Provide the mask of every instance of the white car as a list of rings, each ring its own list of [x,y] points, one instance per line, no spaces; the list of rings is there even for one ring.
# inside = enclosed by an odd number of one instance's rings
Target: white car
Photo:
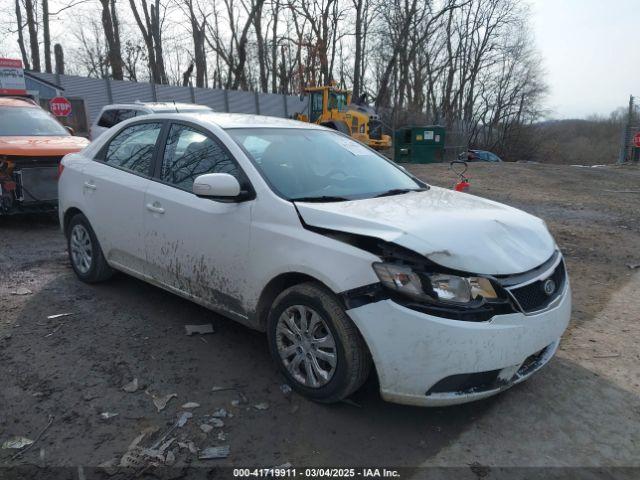
[[[101,110],[90,128],[90,139],[94,140],[110,128],[124,121],[132,118],[155,113],[189,113],[213,111],[210,107],[203,105],[185,103],[167,102],[135,102],[126,104],[112,104],[104,106]]]
[[[375,368],[384,400],[424,406],[460,403],[490,396],[526,379],[550,360],[568,323],[571,309],[570,287],[562,255],[542,220],[516,209],[489,200],[428,185],[365,146],[333,130],[291,120],[246,115],[209,113],[151,115],[126,121],[77,154],[66,155],[59,183],[59,214],[74,271],[85,283],[107,280],[117,269],[198,303],[253,328],[265,331],[275,361],[293,389],[319,402],[339,401],[359,388]]]

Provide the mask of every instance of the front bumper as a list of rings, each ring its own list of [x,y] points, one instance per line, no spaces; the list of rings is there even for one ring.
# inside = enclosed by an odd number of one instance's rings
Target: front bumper
[[[424,406],[438,406],[464,403],[493,395],[523,381],[545,365],[556,352],[561,336],[568,324],[571,312],[571,291],[568,282],[560,300],[554,307],[534,315],[515,313],[495,316],[489,322],[469,322],[442,318],[415,311],[388,300],[368,304],[347,311],[368,344],[379,378],[381,394],[385,400],[397,403]]]

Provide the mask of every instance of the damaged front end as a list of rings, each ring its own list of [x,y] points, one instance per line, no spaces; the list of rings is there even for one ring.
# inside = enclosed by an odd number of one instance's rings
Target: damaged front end
[[[38,157],[0,155],[0,215],[54,211],[57,205],[57,183],[58,169],[62,156]]]
[[[310,230],[367,251],[380,258],[381,262],[375,262],[372,266],[381,282],[343,292],[342,296],[348,308],[354,308],[370,302],[389,299],[409,308],[441,317],[469,321],[482,321],[487,320],[497,313],[512,313],[514,310],[507,291],[493,277],[472,275],[443,267],[425,257],[406,248],[377,238],[362,235],[306,226]]]
[[[469,322],[485,322],[497,315],[516,313],[532,314],[551,307],[560,297],[566,286],[566,272],[560,252],[555,251],[551,258],[538,267],[524,274],[495,276],[460,271],[441,266],[423,256],[404,247],[377,238],[307,226],[310,230],[367,251],[379,257],[380,261],[371,265],[381,282],[342,292],[342,297],[346,307],[350,309],[381,300],[389,299],[407,308],[438,317]],[[549,286],[549,279],[553,285],[553,292],[545,291]]]

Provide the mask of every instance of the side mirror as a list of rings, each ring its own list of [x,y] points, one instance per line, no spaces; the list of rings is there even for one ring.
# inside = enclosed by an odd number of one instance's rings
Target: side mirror
[[[68,126],[65,126],[65,128],[69,133],[69,134],[73,136],[75,135],[75,131],[72,127]]]
[[[211,174],[204,174],[197,177],[194,181],[192,190],[195,195],[203,197],[232,198],[239,197],[241,192],[240,184],[234,176],[226,173],[213,173]]]

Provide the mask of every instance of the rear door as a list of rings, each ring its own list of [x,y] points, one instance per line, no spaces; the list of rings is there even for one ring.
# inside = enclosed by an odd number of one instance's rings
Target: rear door
[[[167,131],[165,145],[159,157],[155,181],[151,181],[145,195],[144,206],[145,241],[149,273],[154,279],[186,296],[195,298],[210,308],[234,315],[240,320],[246,316],[243,300],[244,285],[246,281],[251,215],[253,200],[239,202],[220,201],[199,197],[192,193],[193,180],[198,176],[207,173],[228,173],[236,177],[244,190],[252,191],[246,176],[222,142],[209,132],[189,123],[174,122]]]
[[[157,122],[140,122],[121,129],[102,149],[91,164],[83,172],[83,192],[85,212],[99,240],[108,261],[135,272],[143,273],[145,260],[143,222],[144,194],[149,185],[156,153],[156,145],[159,141],[163,123]]]

